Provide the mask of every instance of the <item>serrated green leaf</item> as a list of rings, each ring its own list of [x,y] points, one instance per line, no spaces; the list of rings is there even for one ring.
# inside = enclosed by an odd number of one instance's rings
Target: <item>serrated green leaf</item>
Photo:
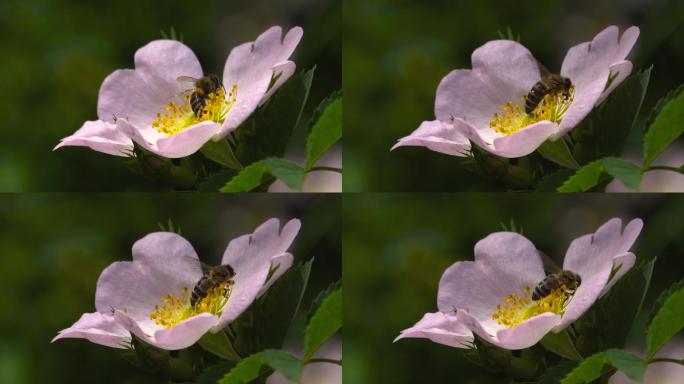
[[[565,181],[557,190],[559,192],[584,192],[594,187],[598,184],[605,169],[603,163],[599,160],[586,165],[575,172],[575,174]]]
[[[540,155],[548,160],[567,168],[574,169],[579,169],[580,166],[572,155],[566,142],[562,138],[555,141],[547,140],[542,145],[537,148],[537,151]]]
[[[563,378],[577,366],[579,362],[571,361],[564,361],[556,365],[546,369],[541,378],[538,384],[558,384],[561,380]]]
[[[213,354],[226,360],[236,362],[240,360],[240,357],[234,349],[226,333],[222,331],[215,333],[207,332],[197,343],[205,350]]]
[[[637,382],[642,382],[646,369],[646,364],[644,360],[626,351],[615,349],[611,349],[604,352],[604,353],[608,358],[612,366],[622,372],[629,378]]]
[[[606,366],[610,360],[608,358],[602,351],[584,360],[561,380],[561,384],[579,384],[590,383],[597,379],[607,371]]]
[[[270,349],[262,352],[262,353],[266,359],[267,364],[280,373],[288,380],[291,382],[298,383],[300,379],[303,369],[303,364],[301,360],[284,351]]]
[[[301,265],[292,268],[270,287],[266,294],[253,303],[232,325],[236,336],[234,343],[236,350],[243,356],[267,349],[276,348],[281,348],[293,318],[297,312],[307,286],[313,259]]]
[[[277,178],[281,180],[290,188],[296,191],[301,191],[306,173],[304,169],[298,165],[288,160],[277,158],[269,158],[264,161],[270,173]]]
[[[271,176],[268,172],[268,168],[264,162],[265,161],[258,161],[242,169],[239,173],[220,189],[221,192],[248,192],[262,185]]]
[[[606,172],[623,183],[627,187],[633,190],[638,190],[641,182],[642,173],[641,168],[629,161],[614,157],[608,157],[601,160],[605,168]]]
[[[339,280],[329,285],[326,289],[322,290],[324,291],[319,292],[312,302],[307,315],[307,323],[317,310],[328,295],[342,286],[342,282],[343,281]]]
[[[283,157],[293,129],[298,125],[309,94],[315,70],[315,67],[290,78],[274,95],[234,132],[238,143],[235,153],[242,164],[250,164],[268,157]]]
[[[572,169],[561,169],[556,172],[549,174],[545,176],[536,184],[535,188],[535,192],[554,192],[570,177],[575,173]]]
[[[198,186],[198,191],[203,192],[217,192],[221,188],[225,186],[230,180],[236,176],[238,172],[236,170],[228,169],[224,169],[208,177]]]
[[[668,298],[664,300],[648,327],[647,334],[647,355],[650,360],[659,349],[666,344],[669,339],[680,331],[684,326],[684,288],[680,288],[672,292]]]
[[[311,318],[305,329],[305,359],[309,359],[324,342],[338,331],[342,325],[342,287],[331,292],[323,301],[315,313]]]
[[[648,167],[668,146],[684,132],[684,99],[684,85],[681,85],[658,102],[651,115],[646,133],[644,137],[643,161],[644,167]]]
[[[320,108],[327,102],[327,105],[318,118],[314,121],[306,143],[307,155],[306,169],[310,169],[329,148],[342,137],[342,100],[339,93],[335,93],[330,96],[335,98],[331,100],[327,99],[322,101]]]
[[[575,361],[581,361],[582,357],[577,350],[569,334],[565,331],[557,333],[551,332],[544,336],[544,338],[540,341],[542,346],[546,349],[564,358]]]
[[[223,139],[216,141],[210,140],[202,146],[200,150],[201,154],[207,158],[225,167],[236,170],[240,170],[244,168],[235,155],[233,150],[227,140]]]
[[[222,378],[218,383],[223,384],[245,384],[250,383],[268,371],[268,367],[266,365],[266,359],[262,353],[256,353],[246,358],[241,361]]]
[[[674,283],[667,289],[661,292],[655,302],[650,312],[649,317],[648,323],[650,324],[653,320],[653,318],[658,312],[663,305],[672,294],[678,290],[684,288],[684,279]]]
[[[227,361],[222,361],[205,369],[201,372],[197,378],[197,384],[215,384],[228,373],[231,369],[235,367],[236,363]]]

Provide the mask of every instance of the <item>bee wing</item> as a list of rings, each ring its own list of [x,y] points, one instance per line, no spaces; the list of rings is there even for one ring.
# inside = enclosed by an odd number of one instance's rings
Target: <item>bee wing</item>
[[[199,79],[188,76],[180,76],[175,80],[180,83],[188,83],[193,86],[195,85],[195,83],[199,81]]]
[[[197,268],[196,269],[201,275],[205,274],[205,267],[210,269],[211,267],[195,257],[187,256],[188,255],[184,256],[183,257],[187,263],[187,265],[191,267],[193,269]]]
[[[539,250],[537,250],[537,252],[542,262],[542,264],[546,273],[549,274],[560,272],[562,269],[554,260],[543,252]]]
[[[201,261],[200,262],[200,266],[203,274],[206,274],[214,267],[210,265]]]
[[[534,60],[535,60],[539,69],[540,73],[542,79],[547,77],[552,74],[540,61],[535,58]]]

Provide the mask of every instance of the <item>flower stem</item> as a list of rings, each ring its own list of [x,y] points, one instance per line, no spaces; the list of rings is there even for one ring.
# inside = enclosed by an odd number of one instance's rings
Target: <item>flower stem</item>
[[[341,174],[342,173],[342,169],[340,168],[324,166],[317,166],[309,169],[307,172],[322,171],[327,171],[336,172]]]
[[[675,172],[680,173],[680,167],[661,166],[655,165],[657,166],[650,166],[642,170],[645,172],[656,170],[666,170]]]
[[[325,363],[336,364],[342,366],[342,362],[343,361],[339,360],[324,358],[310,358],[306,363],[306,364],[317,363]]]
[[[684,360],[679,360],[671,358],[659,357],[661,358],[653,358],[647,362],[649,363],[647,364],[662,362],[666,362],[673,363],[677,364],[684,365]]]

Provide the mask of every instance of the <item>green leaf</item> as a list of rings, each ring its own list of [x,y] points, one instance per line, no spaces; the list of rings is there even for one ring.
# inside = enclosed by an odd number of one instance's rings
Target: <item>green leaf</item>
[[[238,171],[231,169],[222,169],[222,170],[206,178],[198,187],[198,191],[205,192],[216,192],[233,178],[237,175]]]
[[[313,259],[288,271],[260,298],[254,303],[232,324],[236,337],[234,343],[236,350],[243,356],[267,349],[274,348],[281,348],[291,323],[298,309],[307,286]]]
[[[225,167],[236,170],[240,170],[244,168],[235,155],[230,145],[226,139],[221,139],[217,141],[209,140],[199,151],[207,158]]]
[[[555,141],[548,140],[543,143],[537,150],[541,156],[549,160],[566,168],[575,169],[579,169],[580,166],[572,155],[568,146],[564,139],[561,138]]]
[[[197,378],[197,384],[215,384],[228,373],[231,369],[235,367],[236,363],[228,361],[222,361],[205,369],[201,372]]]
[[[680,85],[677,89],[671,92],[659,101],[650,116],[647,131],[644,137],[643,158],[644,167],[648,167],[668,146],[684,132],[684,99],[684,85]]]
[[[650,81],[652,66],[632,75],[619,85],[600,107],[597,112],[590,116],[596,129],[594,139],[598,148],[598,153],[600,157],[621,155],[627,138],[632,130],[637,119]]]
[[[243,169],[223,187],[219,190],[222,192],[248,192],[258,187],[270,178],[270,174],[268,172],[268,168],[262,160],[249,165]]]
[[[642,172],[640,167],[626,160],[614,157],[608,157],[603,159],[602,160],[603,164],[607,173],[619,180],[627,187],[633,190],[638,190],[641,182]]]
[[[661,292],[655,302],[650,312],[649,317],[648,323],[650,324],[653,320],[653,319],[660,309],[671,295],[678,290],[684,287],[684,279],[681,280],[674,283],[667,289]]]
[[[572,169],[568,169],[562,168],[556,172],[549,174],[545,176],[536,184],[535,188],[535,192],[555,192],[563,183],[565,181],[575,173]]]
[[[342,101],[340,92],[335,92],[328,98],[322,101],[318,108],[323,110],[316,120],[312,120],[312,127],[306,143],[307,155],[306,169],[310,169],[327,150],[337,141],[342,137]]]
[[[640,168],[634,164],[626,160],[614,157],[605,157],[607,158],[595,161],[577,170],[575,174],[566,180],[558,189],[559,192],[585,192],[595,187],[600,183],[606,180],[609,175],[619,180],[626,186],[632,189],[638,189],[641,181],[642,172]]]
[[[561,380],[561,384],[579,384],[590,383],[597,379],[607,372],[606,366],[609,361],[608,357],[602,352],[600,352],[591,356],[583,361]]]
[[[251,382],[267,372],[268,372],[268,368],[266,365],[266,357],[261,353],[255,353],[241,361],[221,379],[218,383],[223,384],[246,384]]]
[[[637,382],[642,382],[646,369],[646,364],[644,360],[626,351],[615,349],[611,349],[604,352],[604,353],[608,358],[612,366],[624,373],[630,379]]]
[[[310,319],[305,330],[305,359],[309,359],[322,344],[342,327],[342,287],[331,292],[322,302],[314,314]]]
[[[240,357],[234,349],[226,333],[222,331],[215,333],[207,332],[197,343],[205,350],[213,354],[226,360],[236,362],[240,360]]]
[[[315,313],[318,309],[322,303],[327,297],[328,295],[342,286],[342,282],[343,281],[339,280],[329,285],[326,289],[322,290],[324,291],[319,292],[312,302],[307,315],[307,324],[310,319]]]
[[[577,366],[579,362],[571,361],[564,361],[556,365],[546,369],[543,374],[539,381],[539,384],[558,384],[561,380],[563,378]]]
[[[565,331],[557,333],[549,332],[541,341],[542,346],[546,349],[556,354],[569,360],[580,361],[583,359],[577,350],[569,334]]]
[[[659,349],[666,344],[669,339],[680,331],[684,326],[684,288],[680,287],[674,291],[664,300],[648,327],[647,334],[647,355],[650,360]]]
[[[572,176],[563,183],[557,190],[559,192],[584,192],[594,187],[598,184],[605,169],[603,163],[599,160],[598,160],[586,165],[580,169]]]
[[[290,188],[296,191],[301,191],[306,173],[304,169],[298,165],[285,159],[275,158],[269,158],[264,161],[272,175],[281,180]]]
[[[271,349],[262,352],[269,366],[283,375],[288,380],[291,382],[298,383],[300,379],[303,369],[303,362],[299,359],[286,352]]]
[[[293,129],[298,125],[309,94],[315,69],[315,67],[291,78],[261,107],[234,132],[238,143],[235,153],[242,164],[249,164],[270,157],[283,157]]]
[[[243,360],[223,377],[218,383],[223,384],[240,384],[252,382],[272,369],[277,371],[291,382],[299,382],[303,368],[302,361],[288,353],[277,350],[269,349],[251,355],[247,358]]]

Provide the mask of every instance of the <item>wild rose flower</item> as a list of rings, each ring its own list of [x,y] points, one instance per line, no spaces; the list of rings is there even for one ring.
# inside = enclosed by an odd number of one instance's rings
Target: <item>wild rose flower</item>
[[[469,140],[451,124],[437,120],[425,121],[410,135],[402,138],[390,149],[392,150],[404,146],[422,146],[434,151],[450,155],[464,157],[470,153],[471,145]]]
[[[193,289],[203,275],[198,257],[190,243],[178,234],[166,232],[152,233],[137,241],[132,248],[133,262],[114,262],[102,272],[97,282],[95,305],[99,316],[112,317],[121,327],[149,344],[163,349],[174,350],[191,346],[207,332],[219,332],[248,308],[254,300],[265,292],[292,265],[293,257],[287,250],[298,233],[300,226],[299,220],[294,219],[285,224],[281,231],[279,219],[270,219],[257,228],[253,233],[236,238],[230,242],[223,256],[221,265],[229,264],[236,272],[232,283],[223,283],[209,290],[206,296],[191,306],[190,299]],[[92,335],[71,333],[71,337],[85,337],[92,341]],[[76,324],[67,330],[77,328]]]
[[[440,312],[455,314],[458,321],[473,332],[490,343],[506,349],[522,349],[534,345],[550,331],[559,332],[577,320],[600,297],[608,291],[635,263],[635,255],[629,251],[644,225],[640,219],[631,220],[623,230],[621,219],[614,218],[602,225],[595,233],[582,236],[572,242],[565,255],[563,269],[575,272],[581,277],[581,283],[573,294],[564,286],[554,290],[547,296],[534,302],[531,298],[533,290],[546,276],[538,251],[528,239],[518,233],[500,232],[491,234],[477,243],[474,250],[475,261],[458,261],[445,271],[439,283],[438,306]]]
[[[187,90],[193,86],[178,81],[178,77],[202,78],[204,74],[198,60],[192,50],[180,42],[171,40],[155,40],[139,49],[134,55],[135,69],[117,70],[107,77],[100,88],[98,100],[98,121],[88,123],[73,135],[63,139],[55,149],[64,146],[87,146],[97,151],[123,156],[129,155],[133,147],[131,139],[147,150],[164,157],[175,158],[191,155],[202,147],[208,140],[222,138],[235,129],[252,114],[255,109],[266,101],[295,71],[295,63],[288,60],[300,41],[303,32],[300,27],[291,28],[283,37],[281,27],[271,27],[254,41],[237,46],[231,51],[225,64],[222,80],[223,87],[206,96],[206,104],[197,115],[193,112]]]
[[[435,313],[426,313],[421,320],[411,327],[402,331],[399,336],[395,338],[394,342],[404,338],[426,338],[436,343],[458,348],[471,348],[474,340],[472,332],[457,320],[455,314],[437,312]]]
[[[514,41],[504,40],[491,41],[475,50],[472,55],[472,70],[454,70],[441,80],[436,92],[435,115],[440,122],[453,125],[453,129],[444,129],[421,142],[413,140],[411,145],[422,145],[431,149],[432,143],[442,143],[440,152],[462,156],[461,139],[451,145],[451,150],[445,148],[455,135],[454,129],[483,149],[499,156],[511,158],[524,156],[533,152],[547,139],[557,140],[577,125],[594,107],[602,102],[632,71],[632,62],[625,60],[638,38],[639,31],[638,27],[630,27],[620,36],[617,26],[611,26],[598,33],[591,42],[585,42],[571,48],[567,53],[559,74],[569,78],[572,84],[568,97],[561,92],[546,95],[536,108],[529,114],[525,112],[524,101],[534,84],[543,79],[538,63],[527,48]],[[421,137],[420,128],[413,133],[402,140]]]
[[[94,343],[115,348],[125,348],[131,343],[131,335],[125,328],[115,321],[114,316],[97,313],[84,313],[79,320],[70,327],[59,332],[57,336],[53,338],[52,342],[65,338],[84,338]]]

